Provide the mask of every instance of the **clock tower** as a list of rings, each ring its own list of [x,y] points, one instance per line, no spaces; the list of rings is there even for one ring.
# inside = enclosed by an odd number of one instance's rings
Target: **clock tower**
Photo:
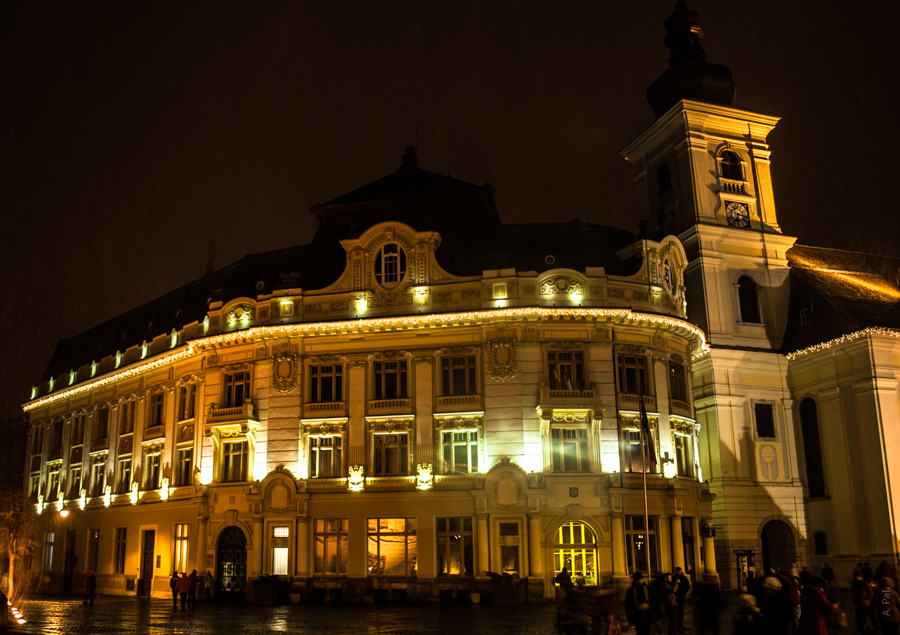
[[[798,475],[792,405],[786,381],[786,363],[780,351],[786,323],[788,299],[788,265],[786,254],[796,240],[780,233],[770,173],[771,152],[767,140],[779,118],[738,108],[730,69],[707,61],[701,42],[704,34],[698,14],[679,1],[673,14],[666,20],[664,41],[670,52],[669,66],[646,92],[656,120],[620,153],[636,167],[635,182],[644,219],[641,224],[645,234],[677,235],[685,247],[689,262],[685,274],[688,319],[706,331],[711,352],[692,362],[696,421],[701,425],[701,468],[717,498],[712,526],[716,529],[716,560],[724,588],[739,588],[748,568],[767,563],[787,569],[806,560],[806,527],[803,494]]]

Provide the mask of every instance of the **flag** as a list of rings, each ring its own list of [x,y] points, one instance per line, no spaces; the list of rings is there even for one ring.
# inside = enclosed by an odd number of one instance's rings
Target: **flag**
[[[657,463],[654,446],[649,428],[649,422],[643,399],[643,395],[639,395],[641,425],[643,441],[646,445],[647,449],[647,455],[649,462],[649,472],[655,473]]]
[[[555,390],[562,390],[562,383],[560,377],[558,364],[554,364],[553,369],[554,378],[555,382]]]

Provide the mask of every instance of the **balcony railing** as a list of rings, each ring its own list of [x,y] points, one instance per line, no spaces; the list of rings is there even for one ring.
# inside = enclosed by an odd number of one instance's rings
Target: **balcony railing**
[[[623,410],[631,410],[635,411],[639,410],[639,402],[640,396],[633,394],[618,394],[618,409]],[[654,396],[648,395],[644,395],[643,398],[645,409],[652,411],[656,411],[656,401]]]
[[[611,487],[621,487],[629,489],[643,489],[643,473],[639,472],[623,472],[609,475],[609,482]],[[661,489],[666,487],[666,480],[663,475],[652,473],[647,473],[647,488]]]
[[[437,399],[438,406],[480,406],[481,402],[481,395],[458,395],[456,396],[442,396]]]
[[[304,406],[307,413],[330,413],[343,411],[345,408],[345,402],[326,402],[322,403],[308,403]]]
[[[144,432],[143,439],[145,441],[154,439],[161,438],[165,435],[165,430],[164,425],[157,425],[146,428]]]
[[[724,192],[736,194],[745,194],[745,182],[741,180],[728,179],[724,178],[720,178],[720,186],[722,191]]]
[[[599,389],[592,385],[583,389],[569,389],[563,390],[551,389],[546,385],[542,385],[540,392],[540,401],[542,406],[552,405],[561,406],[592,406],[600,401]]]
[[[693,416],[691,405],[683,401],[673,399],[669,400],[670,413],[690,418]]]
[[[207,423],[212,424],[235,423],[246,421],[258,421],[252,403],[246,401],[242,406],[232,407],[221,407],[211,406],[210,413]]]
[[[373,400],[369,402],[369,410],[398,410],[411,408],[411,399],[383,399],[379,400]]]

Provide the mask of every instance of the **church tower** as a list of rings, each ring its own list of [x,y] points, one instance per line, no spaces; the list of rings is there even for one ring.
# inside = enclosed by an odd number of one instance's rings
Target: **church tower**
[[[665,23],[670,65],[647,90],[647,98],[657,119],[621,152],[637,169],[635,180],[646,234],[676,234],[684,245],[689,261],[685,274],[688,319],[706,331],[711,352],[692,363],[696,419],[701,425],[701,467],[717,497],[715,502],[716,560],[724,588],[739,588],[748,571],[768,565],[788,569],[805,562],[807,540],[803,493],[799,478],[790,393],[786,384],[786,361],[780,352],[786,321],[788,297],[788,266],[786,254],[796,240],[780,233],[770,173],[770,150],[766,139],[779,118],[734,107],[735,89],[730,68],[707,61],[701,42],[704,34],[698,15],[681,0]]]

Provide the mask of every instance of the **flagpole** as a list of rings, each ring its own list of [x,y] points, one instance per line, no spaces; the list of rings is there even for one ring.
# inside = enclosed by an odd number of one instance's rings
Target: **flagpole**
[[[649,541],[650,537],[647,486],[647,473],[646,458],[649,448],[649,425],[643,400],[643,391],[641,390],[639,395],[640,405],[641,427],[642,463],[643,485],[645,532],[646,537],[645,544],[648,572],[648,577],[652,576],[651,554]],[[647,437],[645,440],[645,427]]]

